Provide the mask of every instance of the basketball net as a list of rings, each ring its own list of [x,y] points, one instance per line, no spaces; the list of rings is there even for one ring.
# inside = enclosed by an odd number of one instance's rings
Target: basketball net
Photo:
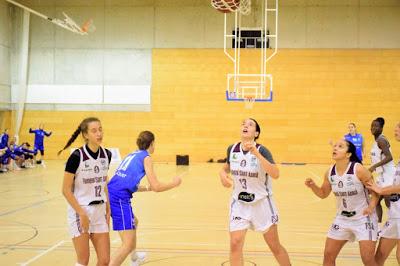
[[[246,15],[250,14],[251,10],[251,0],[211,0],[211,5],[216,9],[221,11],[230,12],[235,12],[238,10],[242,15]]]
[[[252,109],[255,101],[255,96],[246,96],[244,97],[245,107],[247,109]]]
[[[95,31],[96,29],[96,28],[93,22],[93,19],[90,19],[83,23],[83,24],[81,28],[82,32],[88,33],[89,31],[90,33]]]

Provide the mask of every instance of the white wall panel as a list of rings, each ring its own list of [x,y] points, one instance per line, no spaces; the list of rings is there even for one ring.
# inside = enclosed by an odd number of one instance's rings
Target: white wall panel
[[[360,0],[360,6],[400,6],[400,4],[398,0]]]
[[[105,48],[150,48],[154,47],[154,37],[153,33],[154,25],[154,7],[108,7],[105,12]]]
[[[306,12],[307,16],[306,46],[310,48],[358,48],[358,18],[354,14],[358,14],[358,7],[344,7],[337,6],[333,7],[308,7]]]
[[[396,7],[362,7],[360,11],[360,29],[359,31],[360,47],[369,48],[400,48],[400,6]]]
[[[54,73],[55,69],[54,65],[55,59],[55,48],[31,48],[29,56],[29,75],[28,80],[29,84],[54,84]]]
[[[11,27],[10,8],[6,1],[2,0],[4,1],[0,1],[0,45],[6,46],[9,47],[10,45],[10,33]]]
[[[102,103],[103,99],[102,86],[100,85],[29,85],[27,93],[27,103],[60,103],[83,104],[85,103],[90,104]]]
[[[224,31],[224,15],[221,13],[211,8],[205,7],[203,9],[205,19],[204,20],[205,24],[204,33],[204,46],[211,48],[218,48],[223,47]],[[233,30],[233,24],[231,20],[227,20],[231,23],[227,24],[230,25],[228,28]]]
[[[105,5],[108,6],[145,6],[149,6],[153,7],[154,5],[154,0],[145,0],[147,1],[141,0],[105,0]]]
[[[30,27],[30,47],[37,48],[53,48],[55,45],[55,37],[56,25],[42,18],[35,15],[31,14]],[[54,17],[56,12],[54,6],[40,6],[38,7],[34,7],[34,9],[49,17]]]
[[[279,47],[293,48],[306,46],[306,15],[305,17],[306,10],[305,8],[296,6],[289,6],[280,9],[278,26],[279,24],[278,35],[279,33],[278,43]]]
[[[7,104],[11,102],[11,90],[9,85],[1,85],[0,83],[0,104],[2,104],[7,103]]]
[[[10,59],[10,50],[8,47],[0,46],[0,84],[5,85],[9,85],[11,77],[10,76],[10,66],[11,68]]]
[[[150,94],[150,86],[143,85],[141,86],[104,86],[104,103],[107,104],[150,104],[151,95]]]
[[[54,84],[103,84],[103,51],[101,50],[66,49],[55,49],[55,79]]]
[[[109,50],[105,51],[104,60],[104,84],[119,85],[147,85],[151,84],[152,60],[152,56],[150,48],[149,50]]]
[[[204,47],[204,17],[202,13],[203,7],[157,7],[155,14],[155,48],[200,48]]]

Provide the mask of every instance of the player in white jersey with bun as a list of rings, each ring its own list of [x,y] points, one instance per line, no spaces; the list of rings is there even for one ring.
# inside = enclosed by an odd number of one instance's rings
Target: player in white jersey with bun
[[[107,189],[107,174],[111,157],[111,152],[105,149],[100,146],[103,138],[103,133],[101,123],[98,118],[90,117],[82,121],[65,146],[59,153],[68,148],[81,133],[85,141],[85,145],[75,151],[70,155],[66,164],[63,183],[62,192],[68,203],[68,221],[69,229],[73,244],[76,252],[77,260],[76,266],[88,266],[90,253],[89,240],[91,240],[96,251],[97,255],[97,266],[108,266],[110,261],[110,251],[109,224],[110,212]]]
[[[323,183],[321,187],[317,186],[311,178],[306,179],[305,184],[312,190],[314,194],[321,198],[327,198],[332,190],[336,198],[337,204],[337,212],[333,223],[328,233],[325,245],[323,266],[327,266],[336,265],[335,262],[338,255],[343,246],[349,241],[358,241],[362,260],[364,265],[371,266],[377,265],[375,261],[374,256],[378,230],[375,209],[378,197],[374,192],[371,198],[365,185],[373,180],[369,171],[361,165],[360,161],[356,154],[356,147],[350,142],[346,140],[339,140],[333,147],[332,159],[336,162],[326,171]]]
[[[375,140],[371,149],[370,156],[371,154],[371,166],[369,169],[371,173],[375,172],[377,174],[376,179],[377,185],[381,187],[389,186],[393,184],[393,178],[395,171],[395,166],[391,152],[390,144],[384,135],[382,134],[385,121],[381,116],[372,121],[371,126],[371,132],[373,135]],[[382,208],[380,202],[383,198],[381,197],[378,204],[376,208],[379,222],[382,222]],[[385,199],[385,203],[388,208],[390,207],[390,199],[386,195]]]
[[[279,170],[273,160],[271,153],[263,146],[255,142],[260,134],[260,127],[256,120],[249,118],[243,121],[241,127],[241,141],[228,147],[227,162],[219,173],[221,182],[224,186],[230,188],[233,184],[233,190],[230,211],[230,266],[240,266],[244,265],[243,254],[243,249],[245,237],[248,229],[252,229],[262,233],[266,242],[273,254],[279,265],[290,265],[289,257],[287,252],[280,242],[277,229],[278,217],[278,213],[272,195],[271,179],[277,179],[279,176]]]
[[[393,180],[393,184],[389,186],[380,187],[375,184],[371,183],[368,187],[376,192],[381,195],[386,195],[390,196],[390,206],[388,214],[388,219],[380,233],[380,241],[375,256],[377,262],[379,266],[383,265],[391,252],[397,244],[396,255],[398,264],[400,265],[400,160],[397,165]],[[395,128],[395,139],[400,142],[400,123],[398,123]]]

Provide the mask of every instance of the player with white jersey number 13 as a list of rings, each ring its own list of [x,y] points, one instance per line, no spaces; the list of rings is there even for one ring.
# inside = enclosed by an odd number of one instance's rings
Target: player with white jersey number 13
[[[227,162],[219,173],[221,182],[226,187],[230,187],[234,184],[230,209],[230,262],[232,266],[240,266],[244,265],[243,254],[243,249],[245,237],[248,229],[252,229],[262,233],[266,242],[279,264],[283,266],[289,266],[290,262],[288,254],[284,247],[280,243],[277,229],[278,215],[272,196],[271,178],[276,180],[279,176],[279,169],[275,164],[271,154],[267,148],[255,142],[258,138],[261,132],[260,127],[256,120],[249,118],[243,121],[241,127],[241,141],[229,146],[227,154]]]

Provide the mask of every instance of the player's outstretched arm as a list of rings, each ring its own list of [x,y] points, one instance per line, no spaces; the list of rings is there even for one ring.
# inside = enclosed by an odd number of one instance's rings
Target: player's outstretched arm
[[[169,190],[178,186],[181,184],[181,178],[178,176],[174,177],[172,181],[168,183],[164,183],[159,181],[156,176],[153,167],[153,163],[152,158],[149,156],[144,159],[144,165],[145,171],[148,181],[149,182],[151,191],[157,192],[161,192]]]
[[[315,195],[323,199],[329,196],[329,195],[331,191],[331,186],[328,179],[328,171],[327,171],[324,176],[324,180],[322,186],[320,187],[318,187],[315,183],[313,179],[309,178],[308,177],[305,181],[305,185],[311,189]]]

